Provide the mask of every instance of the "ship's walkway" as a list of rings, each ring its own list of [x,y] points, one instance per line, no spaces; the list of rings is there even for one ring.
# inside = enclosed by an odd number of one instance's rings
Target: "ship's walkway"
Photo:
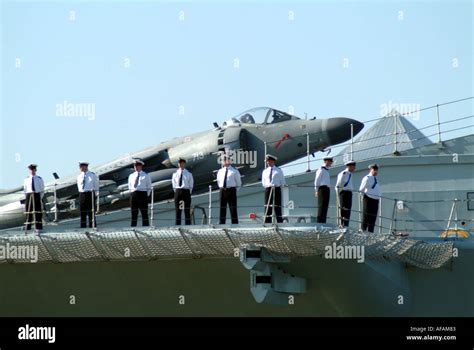
[[[15,263],[31,262],[31,258],[24,254],[32,247],[37,247],[37,262],[62,263],[88,261],[177,259],[182,258],[228,258],[237,257],[240,249],[247,247],[262,247],[272,254],[293,258],[317,255],[324,256],[329,248],[335,250],[333,258],[337,258],[336,251],[341,252],[341,258],[348,258],[347,254],[355,254],[356,247],[364,247],[364,259],[398,260],[420,268],[428,269],[439,268],[453,257],[453,241],[430,242],[387,234],[376,234],[356,231],[323,225],[311,225],[305,224],[288,226],[284,224],[279,226],[273,225],[258,227],[246,225],[233,225],[225,227],[189,226],[185,228],[173,227],[100,231],[89,230],[54,233],[45,233],[40,235],[13,233],[2,236],[0,240],[5,247],[14,247],[17,253],[2,262]]]

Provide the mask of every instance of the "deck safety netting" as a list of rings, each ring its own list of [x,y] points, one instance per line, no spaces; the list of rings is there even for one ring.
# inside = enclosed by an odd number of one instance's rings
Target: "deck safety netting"
[[[420,268],[428,269],[439,268],[453,257],[453,241],[426,242],[422,240],[396,236],[389,234],[377,234],[343,229],[322,225],[312,226],[280,227],[238,227],[220,228],[195,226],[183,227],[130,229],[109,231],[78,231],[58,233],[44,233],[40,235],[7,235],[0,238],[0,245],[25,250],[32,247],[37,247],[37,262],[55,262],[62,263],[80,261],[136,260],[211,257],[233,257],[237,248],[250,245],[264,247],[271,253],[296,257],[319,255],[323,256],[327,247],[332,245],[341,246],[364,246],[365,259],[398,260]],[[21,263],[30,262],[30,259],[20,255],[11,255],[0,262]]]

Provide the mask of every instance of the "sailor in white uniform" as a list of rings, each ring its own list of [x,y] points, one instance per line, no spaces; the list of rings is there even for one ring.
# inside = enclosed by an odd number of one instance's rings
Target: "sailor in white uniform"
[[[172,179],[172,186],[174,191],[175,213],[176,211],[175,225],[181,225],[181,213],[184,208],[185,222],[186,226],[191,224],[190,206],[191,208],[191,194],[193,189],[194,183],[193,175],[185,168],[186,164],[186,159],[180,158],[178,162],[179,166],[178,170],[173,174]]]
[[[228,205],[231,215],[231,224],[238,224],[237,199],[237,190],[242,185],[240,172],[231,165],[231,160],[229,156],[223,156],[223,167],[217,172],[217,183],[220,190],[220,207],[219,224],[225,224],[227,207]]]
[[[284,175],[282,170],[274,164],[278,158],[267,153],[266,157],[267,167],[262,173],[262,184],[265,189],[264,204],[265,214],[265,223],[272,223],[273,203],[275,206],[276,223],[283,223],[282,212],[282,204],[281,187],[286,184]],[[274,198],[272,197],[274,192]]]
[[[346,169],[340,172],[337,177],[336,188],[339,200],[341,222],[340,224],[345,227],[348,227],[351,213],[352,203],[352,193],[353,189],[352,180],[352,174],[356,168],[356,162],[351,160],[345,163]]]
[[[318,200],[318,208],[317,223],[326,223],[330,197],[330,180],[329,169],[333,162],[333,157],[324,157],[323,160],[324,164],[316,172],[314,185],[315,187],[315,193]]]
[[[378,171],[378,165],[376,164],[369,165],[370,173],[362,179],[362,181],[359,190],[363,195],[363,213],[361,229],[365,231],[374,232],[374,228],[377,216],[379,205],[379,200],[381,196],[381,192],[379,183],[377,179]]]
[[[77,186],[79,193],[80,226],[82,228],[86,228],[87,218],[88,218],[89,227],[97,227],[95,212],[96,214],[96,205],[97,197],[99,194],[99,181],[98,177],[95,173],[88,170],[89,163],[84,161],[79,162],[80,173],[77,177]]]
[[[30,174],[24,181],[24,191],[26,199],[25,203],[26,225],[26,231],[30,230],[33,224],[35,224],[35,228],[38,232],[43,229],[42,218],[42,198],[44,191],[44,181],[40,176],[36,175],[37,165],[35,164],[30,164],[28,167]]]
[[[149,200],[148,199],[152,190],[152,185],[150,177],[143,169],[145,163],[140,159],[135,159],[133,163],[135,171],[129,175],[128,182],[129,191],[131,192],[130,200],[131,212],[131,227],[137,227],[138,211],[140,211],[142,218],[142,226],[149,226],[148,204]]]

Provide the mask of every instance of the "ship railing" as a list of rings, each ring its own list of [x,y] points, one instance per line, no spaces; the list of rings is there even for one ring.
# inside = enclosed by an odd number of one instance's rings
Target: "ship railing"
[[[462,217],[458,216],[459,205],[464,204],[474,209],[474,198],[458,199],[460,198],[447,199],[415,200],[390,197],[382,195],[379,200],[379,207],[375,227],[379,234],[387,232],[393,234],[410,231],[409,225],[418,224],[434,224],[433,228],[416,228],[416,232],[435,232],[441,229],[446,233],[446,239],[449,233],[459,238],[458,232],[467,231],[462,228],[474,223],[474,218]],[[238,205],[238,211],[246,210],[250,212],[245,216],[239,216],[239,222],[249,222],[258,225],[269,225],[265,223],[265,219],[268,215],[268,211],[272,208],[271,225],[278,225],[275,210],[275,199],[274,192],[276,188],[272,187],[271,192],[272,203],[261,201],[261,206],[257,204],[245,205]],[[450,205],[450,214],[445,218],[435,218],[422,220],[413,218],[399,218],[397,213],[407,205],[437,205],[442,203]],[[292,200],[282,201],[282,209],[295,210],[295,214],[282,215],[284,223],[294,222],[299,223],[316,223],[318,205],[299,205]],[[201,212],[201,225],[215,226],[219,220],[213,218],[212,210],[220,211],[220,206],[216,204],[215,194],[219,191],[210,187],[207,195],[207,213],[202,200],[196,205],[191,206],[191,216],[193,225],[199,218],[195,211]],[[175,217],[169,214],[174,211],[174,206],[169,206],[174,201],[170,200],[160,203],[169,207],[156,209],[153,199],[149,205],[150,226],[174,226]],[[362,207],[362,199],[364,194],[354,189],[353,194],[356,198],[354,199],[350,218],[351,226],[356,225],[361,230],[363,212]],[[336,204],[329,206],[327,221],[336,226],[342,226],[341,214],[341,206],[338,199],[336,188]],[[120,219],[112,220],[107,218],[111,213],[102,213],[98,214],[94,212],[94,224],[97,216],[102,222],[101,227],[106,227],[110,224],[124,220],[122,215]],[[315,193],[314,185],[295,184],[282,186],[283,188],[308,190]],[[259,187],[262,191],[262,198],[264,190],[261,184],[253,184],[244,187],[248,188]],[[129,207],[114,211],[113,213],[130,211]],[[263,208],[260,216],[258,207]],[[391,216],[386,216],[385,212],[390,212]],[[384,210],[384,208],[391,208],[391,210]],[[48,221],[43,223],[47,225]]]
[[[365,161],[371,158],[366,158],[356,157],[358,153],[388,146],[393,146],[393,150],[389,153],[377,155],[379,157],[393,155],[399,155],[400,145],[430,139],[436,139],[437,143],[442,145],[444,135],[463,130],[468,131],[469,129],[463,123],[467,121],[472,123],[474,116],[472,113],[444,121],[441,120],[441,108],[447,106],[464,104],[468,102],[472,103],[474,100],[474,96],[441,103],[434,105],[411,110],[401,113],[390,113],[386,115],[373,118],[363,121],[364,125],[372,123],[388,118],[394,118],[394,129],[384,134],[361,140],[355,139],[354,130],[354,125],[351,123],[351,136],[349,140],[343,143],[337,145],[331,146],[327,151],[331,153],[335,150],[342,149],[350,146],[350,151],[348,154],[349,160]],[[429,111],[436,111],[436,122],[426,125],[422,127],[409,130],[399,130],[396,118],[403,117],[415,116],[422,112],[427,112]],[[314,150],[310,149],[310,144],[324,136],[325,130],[319,133],[305,134],[306,158],[304,161],[297,161],[280,167],[282,168],[288,168],[306,164],[306,172],[311,171],[311,163],[319,162],[326,156],[314,157]],[[429,134],[417,138],[413,138],[408,141],[403,141],[402,135],[407,135],[424,130],[429,130],[431,129],[435,130]],[[281,138],[264,142],[264,154],[267,154],[267,150],[282,142]],[[392,140],[378,145],[373,144],[376,139],[392,137]],[[458,122],[458,126],[448,129],[443,129],[442,126]],[[354,151],[354,144],[359,146],[364,144],[368,147],[360,147]],[[472,107],[467,109],[472,111]],[[324,149],[320,152],[326,152]]]
[[[387,115],[373,118],[363,121],[364,125],[372,123],[388,118],[394,118],[394,129],[384,134],[361,140],[355,139],[354,130],[354,125],[351,123],[351,136],[349,140],[343,143],[337,145],[331,146],[327,151],[331,153],[336,150],[345,148],[350,146],[350,151],[347,160],[356,160],[359,162],[371,159],[358,157],[357,154],[362,152],[392,145],[393,149],[391,152],[377,156],[399,155],[400,145],[430,139],[436,139],[437,143],[442,145],[443,141],[443,136],[458,131],[465,131],[469,132],[469,128],[466,128],[465,122],[472,122],[474,115],[471,113],[457,117],[452,117],[448,120],[442,121],[441,107],[465,104],[474,102],[474,97],[468,97],[421,108],[411,110],[401,113],[390,113]],[[417,116],[420,112],[436,111],[436,122],[424,126],[419,128],[414,128],[410,130],[400,130],[396,121],[397,118],[402,117]],[[300,165],[306,165],[306,172],[311,171],[311,163],[320,162],[325,156],[310,158],[315,153],[310,148],[310,144],[323,136],[324,130],[319,133],[306,134],[306,159],[303,161],[299,161],[284,165],[280,168],[288,168]],[[413,138],[408,141],[403,141],[402,136],[430,129],[434,130],[429,135],[425,135],[417,138]],[[265,155],[268,149],[282,142],[281,138],[264,142]],[[391,137],[393,140],[377,145],[373,144],[376,139]],[[441,128],[444,126],[453,123],[457,123],[454,127],[446,129]],[[368,147],[360,147],[354,151],[354,145],[360,146],[364,144]],[[467,109],[472,111],[472,107]]]

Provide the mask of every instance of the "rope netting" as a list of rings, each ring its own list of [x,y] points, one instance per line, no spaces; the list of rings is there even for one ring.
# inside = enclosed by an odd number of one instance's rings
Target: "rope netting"
[[[364,259],[398,260],[423,269],[439,268],[453,257],[453,241],[431,242],[386,234],[376,234],[322,225],[290,227],[232,227],[228,228],[196,227],[144,228],[140,230],[129,229],[109,231],[80,231],[56,233],[46,233],[39,235],[10,235],[1,237],[0,242],[3,246],[15,247],[15,250],[37,248],[37,261],[61,263],[83,261],[138,260],[219,257],[232,257],[239,248],[252,245],[266,248],[270,253],[295,257],[299,257],[319,255],[323,256],[329,246],[356,247],[364,247]],[[16,254],[0,261],[12,263],[31,262],[31,258]]]

